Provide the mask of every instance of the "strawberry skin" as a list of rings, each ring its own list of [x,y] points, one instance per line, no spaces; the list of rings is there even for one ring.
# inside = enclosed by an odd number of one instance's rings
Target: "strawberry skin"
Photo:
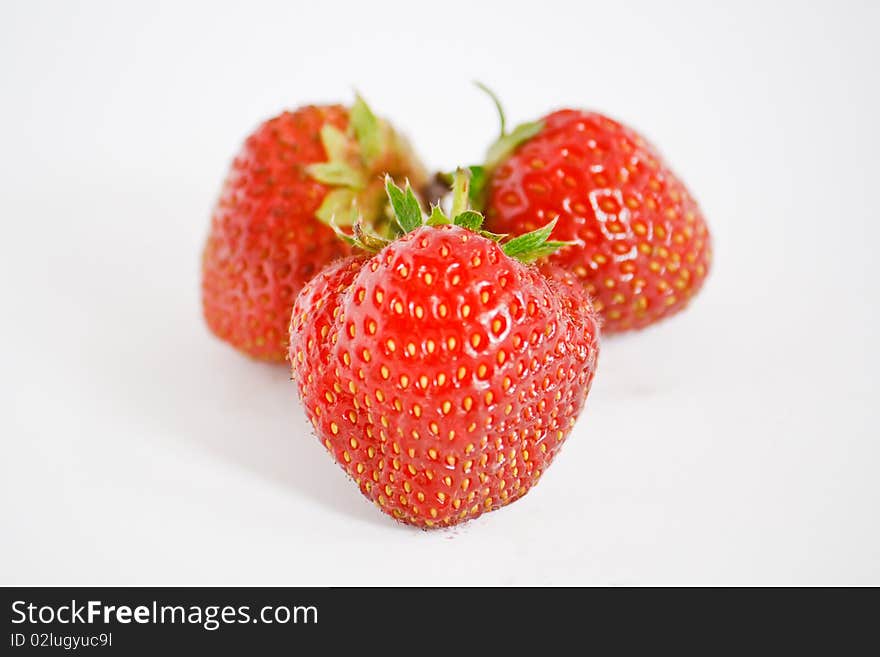
[[[703,285],[712,259],[710,237],[698,204],[652,146],[631,129],[597,113],[568,109],[555,112],[541,120],[539,132],[522,143],[492,170],[485,199],[486,229],[500,233],[522,233],[558,217],[552,239],[576,242],[546,259],[576,275],[583,283],[603,321],[604,334],[642,328],[682,310]]]
[[[329,161],[321,131],[330,126],[343,135],[349,128],[350,109],[339,105],[303,107],[270,119],[249,136],[233,162],[213,214],[202,261],[202,288],[203,310],[207,325],[216,335],[254,358],[282,362],[287,356],[287,333],[291,307],[303,284],[332,260],[351,254],[351,248],[337,238],[330,227],[316,217],[334,186],[316,179],[309,168]],[[396,143],[365,175],[389,171],[394,175],[419,177],[420,166]],[[377,188],[381,194],[381,179],[376,177]]]
[[[354,257],[331,265],[306,284],[295,303],[290,328],[290,361],[305,409],[322,443],[357,484],[363,494],[396,520],[424,528],[451,526],[508,504],[525,494],[551,463],[581,411],[593,379],[598,352],[598,321],[582,288],[561,275],[550,281],[533,268],[508,257],[497,243],[459,225],[419,226],[368,259]]]

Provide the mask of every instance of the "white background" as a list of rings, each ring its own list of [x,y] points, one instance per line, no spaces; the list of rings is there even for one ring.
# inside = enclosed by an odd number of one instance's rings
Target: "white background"
[[[3,2],[0,14],[0,282],[2,297],[0,584],[880,584],[880,454],[877,407],[880,189],[879,4],[868,2],[731,3],[726,10],[705,3],[445,2],[436,3],[310,2],[240,3]],[[497,127],[493,109],[471,80],[493,85],[516,123],[565,105],[596,108],[633,125],[658,145],[704,206],[715,241],[714,271],[690,310],[650,331],[605,342],[594,389],[574,434],[540,485],[522,501],[455,530],[427,533],[396,525],[366,502],[311,435],[284,368],[252,363],[209,335],[199,313],[199,258],[211,208],[229,162],[245,135],[262,119],[305,102],[351,101],[354,86],[408,135],[434,168],[478,161]]]

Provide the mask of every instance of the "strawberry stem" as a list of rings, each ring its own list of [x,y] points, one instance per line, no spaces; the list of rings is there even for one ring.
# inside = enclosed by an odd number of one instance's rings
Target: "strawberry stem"
[[[476,86],[486,93],[494,103],[498,112],[500,123],[500,135],[488,150],[484,165],[486,172],[491,173],[494,168],[510,155],[517,147],[541,131],[545,125],[540,121],[519,124],[509,134],[506,129],[506,119],[502,104],[496,94],[485,85],[479,82],[475,82]]]
[[[494,104],[498,113],[500,124],[500,130],[499,139],[504,137],[506,134],[506,119],[503,107],[497,95],[487,86],[479,81],[475,81],[474,83],[477,87],[488,95]]]
[[[469,199],[469,190],[471,174],[470,169],[465,169],[458,167],[453,176],[453,182],[452,189],[453,197],[450,216],[454,218],[468,209]]]

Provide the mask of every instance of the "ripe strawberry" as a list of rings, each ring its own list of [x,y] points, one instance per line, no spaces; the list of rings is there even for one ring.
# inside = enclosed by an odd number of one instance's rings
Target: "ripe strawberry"
[[[425,528],[453,525],[508,504],[525,494],[549,465],[572,428],[591,386],[598,352],[598,323],[581,286],[563,277],[551,281],[523,262],[547,253],[557,245],[546,242],[553,224],[500,245],[497,236],[480,231],[481,215],[461,209],[465,193],[460,175],[453,207],[453,223],[436,206],[426,224],[413,194],[386,183],[403,237],[389,244],[355,226],[360,245],[380,250],[371,257],[352,257],[329,266],[305,285],[294,306],[290,330],[290,359],[303,403],[321,441],[369,499],[397,520]]]
[[[350,110],[341,106],[307,106],[266,121],[246,141],[232,165],[213,215],[203,257],[203,310],[208,325],[215,334],[251,356],[267,360],[283,361],[287,353],[287,331],[292,303],[304,283],[329,262],[351,252],[328,225],[332,217],[341,225],[351,225],[356,208],[368,219],[378,221],[384,214],[385,198],[381,172],[422,182],[424,171],[405,142],[386,123],[376,118],[359,97]]]
[[[683,309],[705,281],[711,258],[710,236],[698,205],[680,180],[672,173],[656,150],[634,131],[598,113],[567,109],[551,113],[539,121],[521,126],[509,134],[504,134],[502,113],[502,136],[490,150],[483,173],[486,225],[489,230],[505,233],[521,233],[555,219],[554,239],[574,242],[546,259],[580,277],[603,319],[603,333],[642,328]]]

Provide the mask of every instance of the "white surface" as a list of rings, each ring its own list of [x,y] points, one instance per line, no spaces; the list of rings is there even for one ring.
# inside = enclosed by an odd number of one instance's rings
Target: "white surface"
[[[5,2],[0,9],[0,282],[3,301],[0,488],[0,583],[161,584],[880,584],[878,400],[878,122],[879,5],[867,2],[743,3],[721,10],[702,5],[548,2],[522,4],[450,3],[386,6],[358,1],[345,13],[334,3],[221,4]],[[475,78],[491,83],[504,98],[513,122],[565,105],[590,106],[629,122],[658,144],[701,201],[714,233],[716,260],[707,288],[685,314],[641,334],[607,341],[585,416],[542,484],[519,503],[450,532],[424,533],[396,525],[365,502],[309,432],[284,369],[252,363],[209,336],[199,315],[199,255],[214,197],[241,138],[264,117],[308,101],[349,100],[354,86],[405,131],[434,168],[476,161],[496,128],[492,106],[469,82]]]

